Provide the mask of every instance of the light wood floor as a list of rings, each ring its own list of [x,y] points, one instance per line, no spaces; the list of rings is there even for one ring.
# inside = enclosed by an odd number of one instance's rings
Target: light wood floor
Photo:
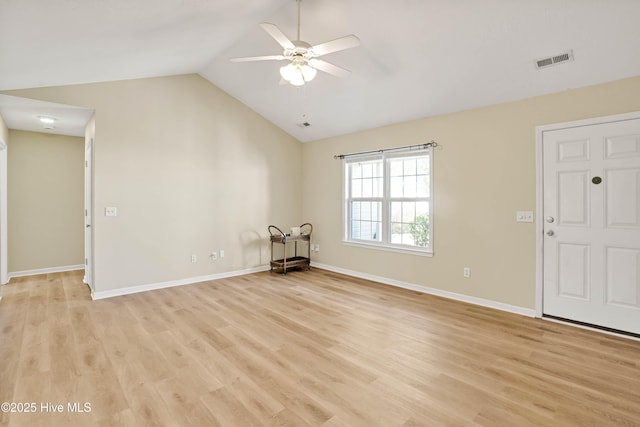
[[[263,273],[91,302],[80,271],[16,279],[2,288],[3,299],[0,303],[0,402],[33,402],[65,405],[65,413],[2,413],[0,426],[140,425],[215,426],[285,425],[290,426],[436,426],[440,425],[527,426],[579,426],[640,425],[640,343],[541,320],[536,320],[317,270],[280,274]],[[67,402],[90,403],[91,412],[68,413]]]

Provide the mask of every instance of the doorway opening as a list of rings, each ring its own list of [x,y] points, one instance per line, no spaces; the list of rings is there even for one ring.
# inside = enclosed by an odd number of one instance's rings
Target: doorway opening
[[[86,231],[91,222],[93,181],[92,176],[93,152],[92,148],[95,131],[94,110],[80,107],[0,94],[0,112],[10,132],[8,141],[1,141],[0,148],[0,282],[6,283],[13,277],[35,274],[85,269],[85,281],[93,291],[92,257],[93,241],[93,233]],[[81,156],[84,166],[84,178],[72,186],[77,189],[77,196],[73,196],[79,205],[71,203],[75,207],[56,209],[39,209],[48,212],[49,217],[43,217],[39,223],[32,223],[42,230],[51,230],[50,218],[65,217],[71,220],[65,222],[75,237],[68,251],[61,251],[57,254],[70,254],[66,257],[54,256],[34,258],[31,251],[38,246],[37,238],[31,243],[27,243],[18,248],[8,241],[7,212],[11,211],[9,204],[13,198],[7,199],[7,185],[13,185],[9,181],[16,170],[7,172],[12,160],[8,159],[7,152],[14,142],[12,136],[17,137],[16,141],[27,141],[25,135],[43,135],[45,139],[28,137],[31,152],[22,152],[23,158],[34,153],[36,159],[44,156],[38,147],[48,147],[46,139],[70,137],[82,138],[85,142],[80,149],[83,154],[74,149],[69,151],[65,148],[60,155],[65,156],[73,151],[72,156],[63,158],[71,159]],[[42,241],[45,253],[53,253],[49,247],[63,238],[57,236],[52,240]],[[9,249],[25,255],[20,258],[27,261],[16,264],[13,256],[9,253]],[[46,157],[43,164],[55,168],[55,163],[50,163],[48,159],[62,158],[55,155]],[[38,212],[37,208],[27,206],[22,212]],[[84,210],[84,224],[80,225],[80,207]],[[65,188],[67,184],[55,184],[51,181],[52,188]],[[80,164],[74,162],[73,170],[80,172]],[[84,243],[80,242],[82,238],[79,226],[84,228]],[[91,149],[87,154],[86,141],[90,140]],[[69,175],[77,173],[70,170],[66,174],[72,179],[76,179]],[[79,206],[80,198],[84,198],[84,206]],[[43,196],[41,203],[49,204]],[[30,181],[29,186],[37,181],[37,178]],[[25,225],[21,230],[29,230],[29,226]],[[35,167],[31,160],[26,165]],[[37,198],[37,186],[33,187]],[[25,180],[30,173],[24,172]],[[63,169],[68,162],[59,166]],[[30,234],[37,237],[37,232]]]

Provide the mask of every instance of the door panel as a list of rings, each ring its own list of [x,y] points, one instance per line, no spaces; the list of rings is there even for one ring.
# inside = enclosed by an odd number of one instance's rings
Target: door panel
[[[605,171],[606,211],[606,223],[607,227],[623,228],[631,228],[636,229],[640,228],[640,168],[634,169],[610,169]]]
[[[543,215],[545,219],[543,245],[543,313],[579,321],[640,334],[640,119],[629,120],[547,131],[543,132]]]
[[[565,225],[589,226],[590,207],[589,194],[589,171],[569,171],[567,172],[559,172],[557,180],[558,184],[558,194],[563,196],[557,200],[558,224]]]
[[[558,289],[558,295],[565,297],[579,298],[585,300],[589,300],[590,268],[590,249],[589,245],[583,245],[568,243],[558,243],[557,271],[558,273],[557,279]]]
[[[639,300],[640,280],[640,250],[623,248],[607,247],[606,266],[607,277],[606,284],[607,304],[620,304],[634,308],[640,308]]]
[[[611,159],[636,156],[640,156],[640,136],[636,135],[627,135],[625,136],[614,136],[606,138],[606,158]]]
[[[582,139],[584,140],[570,141],[559,141],[557,146],[558,148],[558,161],[563,162],[584,161],[589,159],[589,143],[590,143],[589,139]]]

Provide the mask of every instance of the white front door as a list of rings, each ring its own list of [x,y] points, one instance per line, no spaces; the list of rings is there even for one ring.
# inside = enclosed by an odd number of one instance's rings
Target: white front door
[[[640,333],[640,118],[605,123],[545,131],[542,135],[543,171],[543,314],[559,317],[634,333]]]

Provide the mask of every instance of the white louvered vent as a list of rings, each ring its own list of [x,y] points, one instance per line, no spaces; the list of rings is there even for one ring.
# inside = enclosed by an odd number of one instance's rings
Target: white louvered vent
[[[573,51],[569,49],[569,51],[564,52],[557,55],[545,58],[539,59],[535,61],[535,65],[537,69],[541,69],[545,68],[562,63],[574,60]]]

